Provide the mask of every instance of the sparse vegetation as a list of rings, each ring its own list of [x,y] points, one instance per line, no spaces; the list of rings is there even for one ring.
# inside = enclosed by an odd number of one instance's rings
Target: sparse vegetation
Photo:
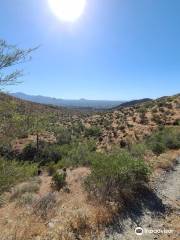
[[[58,190],[56,191],[60,191],[66,184],[66,174],[64,173],[55,173],[53,176],[52,181],[52,185],[53,189]]]
[[[25,193],[37,193],[39,190],[39,184],[31,182],[28,182],[14,188],[13,190],[10,198],[12,202],[15,199],[21,198]]]
[[[99,137],[101,133],[101,132],[100,128],[94,127],[90,127],[92,128],[86,128],[85,131],[85,137]]]
[[[157,132],[156,132],[150,136],[146,142],[146,143],[152,151],[156,154],[160,154],[164,152],[168,149],[176,149],[180,148],[180,129],[178,128],[174,128],[170,127],[172,128],[164,128],[161,130]]]
[[[40,199],[36,201],[34,205],[33,204],[34,213],[39,216],[45,219],[46,219],[49,213],[55,208],[56,204],[56,197],[54,193],[48,193]]]
[[[37,166],[36,164],[20,163],[19,163],[15,161],[9,161],[2,159],[0,159],[0,194],[4,192],[5,191],[7,191],[13,186],[19,182],[20,182],[24,181],[37,174]]]
[[[0,93],[0,113],[2,117],[0,121],[0,184],[0,205],[8,211],[7,215],[11,215],[10,211],[14,210],[12,218],[7,224],[8,228],[13,230],[11,236],[18,236],[15,231],[25,232],[24,236],[30,236],[29,240],[37,237],[44,238],[91,239],[112,222],[119,210],[125,210],[129,203],[133,204],[139,200],[139,194],[147,187],[151,186],[147,184],[151,178],[151,171],[158,169],[168,170],[174,168],[175,158],[169,158],[169,150],[180,149],[179,120],[177,105],[179,101],[178,97],[171,98],[171,107],[166,97],[162,105],[154,101],[130,107],[101,112],[82,112],[49,106],[45,106],[15,99]],[[11,221],[24,217],[21,223],[14,231],[11,227]],[[6,240],[10,236],[9,231],[6,236]],[[39,177],[32,177],[40,173]],[[27,220],[26,226],[23,221]],[[67,167],[67,178],[65,173]],[[34,221],[37,226],[33,225]],[[7,194],[8,198],[4,198]]]
[[[98,154],[94,155],[92,163],[92,171],[90,176],[88,176],[85,182],[86,189],[89,191],[90,195],[94,196],[98,199],[102,201],[113,201],[117,202],[126,201],[130,195],[146,182],[148,182],[148,177],[150,172],[147,165],[140,159],[134,158],[131,154],[124,150],[117,152],[106,155],[104,154]]]
[[[36,198],[35,197],[31,192],[26,192],[23,194],[17,199],[16,200],[17,205],[21,207],[21,206],[25,206],[32,205]]]
[[[147,147],[144,143],[140,143],[138,144],[134,144],[130,146],[130,153],[131,153],[133,157],[143,159],[145,154],[146,154],[147,148]]]

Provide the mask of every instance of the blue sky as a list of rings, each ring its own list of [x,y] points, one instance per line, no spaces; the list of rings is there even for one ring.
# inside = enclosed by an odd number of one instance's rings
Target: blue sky
[[[86,8],[82,17],[73,23],[66,23],[59,21],[49,8],[48,0],[33,0],[29,1],[21,0],[0,0],[0,37],[7,40],[10,43],[17,44],[21,47],[32,47],[41,44],[40,49],[34,53],[32,60],[21,67],[25,69],[24,83],[17,86],[9,87],[7,90],[15,92],[19,91],[34,95],[38,94],[48,96],[70,99],[86,98],[89,99],[102,99],[123,100],[147,97],[153,98],[165,95],[171,95],[180,92],[180,0],[174,0],[87,0]]]

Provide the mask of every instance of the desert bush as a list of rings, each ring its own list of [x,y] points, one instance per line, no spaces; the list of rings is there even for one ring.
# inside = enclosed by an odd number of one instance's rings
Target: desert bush
[[[177,128],[170,127],[172,128],[163,128],[157,132],[153,133],[147,140],[146,143],[149,148],[156,154],[160,154],[164,152],[168,149],[176,149],[180,148],[180,129],[176,127]]]
[[[0,156],[5,158],[8,159],[12,159],[14,155],[11,144],[9,144],[1,143],[0,146]]]
[[[137,158],[141,158],[141,160],[144,156],[147,150],[147,146],[143,143],[138,143],[140,144],[134,144],[130,146],[130,153],[131,153],[133,157]]]
[[[76,210],[78,211],[75,211],[72,217],[72,220],[74,221],[70,221],[69,226],[70,230],[75,234],[75,236],[81,237],[79,236],[84,236],[87,231],[88,230],[90,226],[88,217],[86,214],[86,212],[80,210]]]
[[[150,102],[152,101],[144,103],[144,107],[147,109],[148,108],[152,108],[154,106],[154,102]]]
[[[176,119],[173,124],[173,125],[178,126],[180,126],[180,119]]]
[[[145,114],[147,112],[147,108],[144,106],[141,107],[136,111],[142,114]]]
[[[35,145],[33,144],[29,144],[26,146],[25,147],[19,157],[20,157],[21,160],[30,161],[34,161],[34,159],[37,154],[37,149]]]
[[[158,110],[157,107],[153,107],[152,109],[152,113],[155,114],[159,111]]]
[[[140,123],[142,124],[146,124],[144,125],[148,124],[148,118],[147,118],[145,113],[143,112],[144,113],[140,113],[139,118],[140,116]]]
[[[165,145],[168,149],[179,149],[180,147],[180,129],[167,128],[166,130],[165,128],[163,134]]]
[[[72,127],[73,135],[78,136],[83,132],[85,127],[84,126],[82,123],[83,122],[78,121],[80,122],[76,122],[75,125],[74,123]]]
[[[4,196],[0,195],[0,207],[1,207],[5,204],[5,200]]]
[[[157,124],[159,124],[157,125],[163,124],[163,120],[161,118],[159,114],[155,114],[153,113],[152,117],[152,121],[153,121]]]
[[[33,183],[38,184],[40,185],[42,182],[42,181],[39,176],[34,176],[36,177],[32,177],[28,180]]]
[[[40,141],[38,153],[37,151],[37,147],[33,144],[30,144],[25,147],[22,152],[18,157],[20,160],[25,161],[37,162],[38,163],[41,165],[45,165],[50,162],[54,162],[56,163],[60,160],[61,160],[63,154],[61,152],[61,146],[60,146],[57,144],[50,144],[42,142],[41,143]]]
[[[57,168],[53,162],[51,162],[47,167],[48,174],[49,176],[53,176],[56,172]]]
[[[157,103],[158,107],[164,107],[166,104],[166,100],[164,99],[160,100],[158,100]]]
[[[131,154],[124,150],[122,150],[117,153],[105,154],[96,153],[93,158],[92,165],[92,171],[85,181],[85,186],[90,195],[95,197],[101,201],[113,201],[117,202],[125,200],[129,194],[135,191],[142,185],[148,181],[148,177],[150,172],[147,166],[144,161],[133,157]]]
[[[4,191],[8,191],[11,187],[20,182],[24,181],[37,174],[37,165],[35,164],[23,163],[23,164],[16,161],[9,161],[1,159],[0,160],[0,194],[4,192]]]
[[[163,142],[152,142],[151,144],[150,142],[150,147],[153,152],[154,153],[158,155],[161,154],[166,151],[166,148]]]
[[[41,148],[37,157],[37,161],[40,162],[41,165],[44,165],[50,162],[52,162],[56,163],[60,160],[62,159],[61,147],[56,144],[52,144],[52,145],[47,144],[42,148]]]
[[[59,145],[70,144],[71,141],[73,139],[71,138],[72,134],[70,130],[65,128],[59,128],[57,132],[56,133],[56,138],[57,142]]]
[[[16,203],[19,207],[20,206],[32,205],[35,200],[35,196],[30,192],[29,194],[29,192],[25,192],[24,194],[19,197],[16,201]]]
[[[52,178],[52,185],[53,189],[58,190],[56,191],[60,191],[66,184],[66,174],[64,173],[55,173]]]
[[[13,200],[21,197],[23,194],[28,193],[37,193],[39,190],[39,184],[31,182],[27,183],[25,183],[21,185],[14,188],[11,195],[10,199]]]
[[[169,108],[167,109],[172,109],[173,107],[172,103],[169,103],[167,102],[165,105],[165,107]],[[171,98],[171,102],[173,101]]]
[[[40,216],[41,217],[46,219],[49,213],[56,205],[56,197],[54,193],[49,193],[47,194],[35,202],[33,206],[34,212],[35,214]]]
[[[97,127],[89,127],[91,128],[86,128],[85,131],[85,135],[84,133],[85,137],[95,137],[96,138],[100,136],[101,134],[101,129]]]
[[[95,147],[93,143],[91,142],[89,143],[80,143],[74,146],[67,156],[66,161],[67,166],[75,166],[73,167],[80,166],[89,166],[91,163],[91,154],[95,149]]]

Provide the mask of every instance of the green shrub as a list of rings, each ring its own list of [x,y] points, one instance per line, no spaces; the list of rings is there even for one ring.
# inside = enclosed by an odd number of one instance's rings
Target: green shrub
[[[66,174],[64,173],[59,174],[61,173],[56,173],[53,175],[52,182],[52,186],[55,190],[60,191],[66,184]]]
[[[179,149],[180,147],[180,129],[177,127],[172,127],[170,128],[162,128],[157,132],[153,133],[147,140],[146,143],[149,148],[156,154],[160,154],[164,152],[168,149]]]
[[[12,159],[14,155],[11,144],[6,144],[2,143],[0,146],[0,156],[8,159]]]
[[[158,107],[164,107],[166,104],[166,100],[164,99],[162,100],[158,100],[158,102],[157,103]]]
[[[97,127],[89,127],[91,128],[86,128],[85,131],[85,137],[95,137],[96,138],[100,136],[101,134],[101,129]]]
[[[131,153],[133,157],[137,158],[141,158],[141,160],[144,156],[147,150],[147,146],[145,144],[141,143],[137,144],[134,144],[130,146],[130,153]]]
[[[56,163],[60,160],[62,159],[61,147],[55,144],[49,145],[46,144],[42,149],[40,149],[38,156],[37,161],[41,163],[41,165],[44,165],[50,162],[52,162]]]
[[[161,154],[166,151],[166,148],[163,142],[152,142],[151,144],[150,142],[150,147],[153,152],[154,153],[158,155]]]
[[[164,135],[163,133],[165,145],[168,149],[179,149],[180,147],[180,127],[179,130],[175,129],[171,128],[173,129],[165,129],[164,131]]]
[[[56,133],[56,139],[58,144],[62,145],[66,144],[70,144],[70,143],[72,139],[72,137],[71,139],[72,134],[70,130],[65,128],[59,128]]]
[[[150,172],[148,167],[146,165],[143,160],[135,159],[131,154],[124,150],[125,151],[119,151],[119,153],[112,153],[108,155],[98,153],[94,154],[92,165],[92,171],[85,181],[85,186],[91,196],[95,196],[97,198],[101,201],[113,201],[118,202],[126,199],[127,195],[135,191],[142,185],[148,181],[148,177]]]
[[[91,156],[92,152],[94,152],[96,148],[94,144],[94,142],[88,142],[84,143],[80,143],[73,146],[71,151],[70,151],[68,155],[65,159],[65,162],[66,166],[76,166],[74,167],[81,166],[89,166],[91,163]]]
[[[137,111],[142,114],[145,114],[147,112],[147,108],[145,106],[141,106],[143,107],[140,107]]]
[[[61,160],[63,153],[61,153],[61,146],[60,146],[56,144],[50,144],[42,142],[41,142],[39,146],[39,150],[37,153],[37,149],[35,145],[34,144],[30,144],[25,147],[22,152],[19,156],[19,159],[23,161],[27,161],[36,162],[40,164],[41,165],[45,165],[50,162],[52,162],[56,163],[60,160]]]
[[[28,179],[33,176],[37,174],[37,166],[36,164],[22,163],[24,164],[14,161],[9,161],[1,159],[0,160],[0,194],[4,192],[4,191],[8,191],[11,187],[18,183]]]
[[[180,126],[180,119],[176,119],[173,124],[173,125],[178,126]]]
[[[20,155],[20,159],[26,161],[34,161],[34,159],[37,154],[37,149],[33,144],[29,144],[26,146],[25,147]]]
[[[78,122],[74,124],[73,125],[72,127],[73,135],[78,136],[83,132],[85,127],[84,126],[82,123],[83,122]]]
[[[48,174],[49,176],[53,176],[56,172],[57,168],[54,163],[50,163],[47,168]]]

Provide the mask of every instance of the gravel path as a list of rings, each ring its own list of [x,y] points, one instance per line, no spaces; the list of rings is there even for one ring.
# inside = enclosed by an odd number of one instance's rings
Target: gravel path
[[[162,181],[157,187],[157,193],[162,199],[164,204],[175,205],[173,204],[178,205],[180,201],[180,157],[178,157],[177,160],[177,164],[173,171],[169,174],[167,173],[164,177]]]

